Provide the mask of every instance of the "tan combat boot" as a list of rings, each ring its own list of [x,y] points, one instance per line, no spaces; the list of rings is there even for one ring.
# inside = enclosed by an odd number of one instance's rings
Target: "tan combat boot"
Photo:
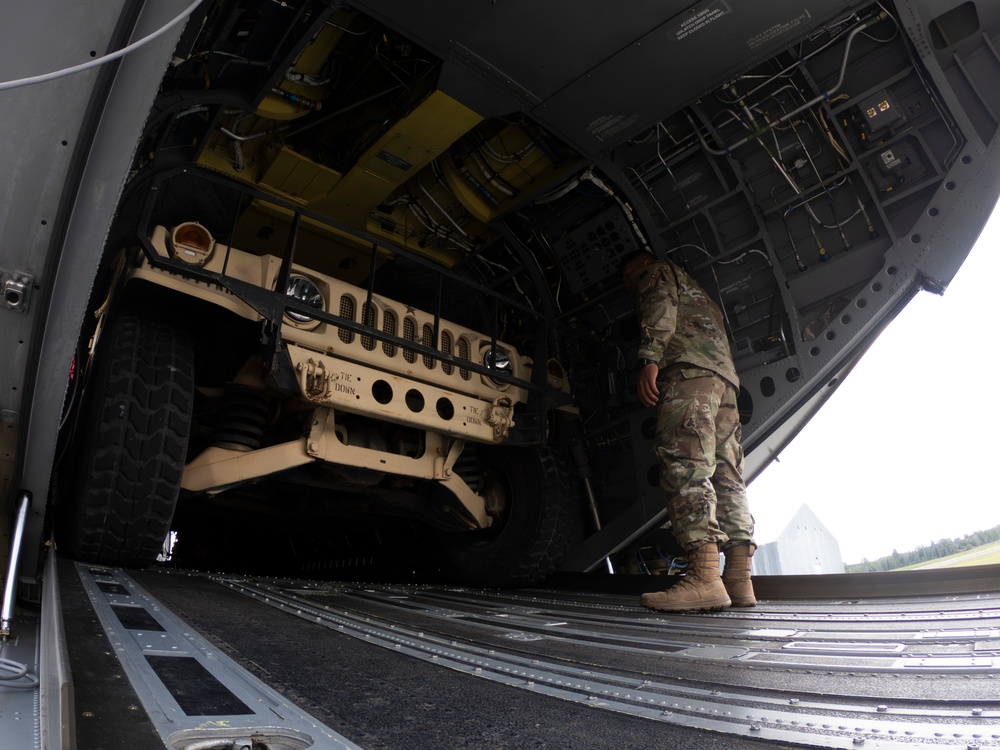
[[[725,564],[722,581],[734,607],[750,607],[755,606],[756,600],[751,579],[751,559],[756,548],[752,543],[745,543],[723,550]]]
[[[654,610],[670,612],[695,611],[714,611],[730,606],[731,602],[720,577],[718,544],[714,543],[705,543],[690,553],[688,566],[685,575],[673,586],[665,591],[643,594],[640,598],[640,604]]]

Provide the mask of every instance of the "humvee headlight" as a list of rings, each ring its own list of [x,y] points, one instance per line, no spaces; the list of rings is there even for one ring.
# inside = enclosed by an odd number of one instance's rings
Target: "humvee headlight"
[[[483,364],[486,368],[505,375],[513,375],[513,364],[507,352],[500,348],[491,348],[486,350],[483,359]]]
[[[290,275],[285,292],[287,296],[291,297],[306,305],[321,311],[325,309],[325,301],[322,293],[318,286],[310,279],[301,275]],[[309,323],[315,320],[312,317],[295,310],[286,310],[287,316],[298,323]]]
[[[195,266],[203,266],[211,255],[214,248],[214,240],[208,229],[196,222],[185,222],[176,226],[170,234],[170,245],[172,252],[172,256],[176,259]]]
[[[490,369],[507,374],[511,374],[513,370],[513,365],[509,357],[505,351],[496,347],[495,349],[488,349],[485,354],[483,362],[484,366]]]

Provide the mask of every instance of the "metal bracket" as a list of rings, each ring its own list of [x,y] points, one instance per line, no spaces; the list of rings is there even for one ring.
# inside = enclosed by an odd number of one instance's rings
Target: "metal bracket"
[[[493,428],[495,440],[500,441],[505,440],[509,435],[510,430],[514,425],[512,403],[510,398],[505,396],[495,398],[492,404],[487,411],[486,420]]]
[[[10,271],[0,268],[0,288],[2,288],[2,298],[4,306],[11,310],[27,313],[34,282],[33,276],[26,272],[18,270]]]

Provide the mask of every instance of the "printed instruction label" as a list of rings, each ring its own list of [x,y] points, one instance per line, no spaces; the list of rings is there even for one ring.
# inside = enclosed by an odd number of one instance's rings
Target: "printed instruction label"
[[[725,0],[707,0],[709,1],[697,4],[691,8],[688,16],[673,26],[673,33],[676,40],[680,41],[703,29],[731,12],[731,8]]]
[[[400,157],[385,150],[382,150],[376,154],[376,157],[397,168],[404,172],[410,170],[414,165]]]
[[[751,49],[755,49],[770,42],[775,39],[802,25],[802,23],[811,19],[811,15],[808,9],[804,9],[800,15],[791,20],[775,24],[747,40],[746,45]]]
[[[640,118],[639,114],[623,115],[604,115],[590,122],[587,128],[588,133],[594,137],[602,141],[613,136],[638,122]]]

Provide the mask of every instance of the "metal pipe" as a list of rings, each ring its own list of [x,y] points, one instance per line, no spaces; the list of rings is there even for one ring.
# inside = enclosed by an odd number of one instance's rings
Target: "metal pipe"
[[[585,448],[581,442],[575,441],[572,446],[572,455],[578,471],[582,479],[589,512],[596,531],[600,531],[602,527],[591,480],[592,472]],[[615,573],[612,561],[609,556],[604,558],[605,565],[610,575]]]
[[[723,156],[730,155],[731,151],[766,133],[778,125],[785,123],[795,116],[822,102],[827,101],[838,91],[844,80],[851,46],[854,39],[858,34],[887,17],[884,11],[873,18],[863,22],[853,29],[848,35],[845,49],[841,62],[838,79],[830,89],[820,94],[765,126],[736,142],[731,144],[725,144],[723,149],[712,148],[707,142],[698,127],[689,113],[685,112],[687,118],[703,148],[706,152],[716,156]]]
[[[16,519],[8,566],[7,576],[2,607],[0,611],[0,639],[7,640],[10,635],[10,627],[16,591],[19,559],[22,547],[28,511],[31,500],[31,494],[26,491],[22,491]]]
[[[584,477],[583,482],[585,493],[587,497],[587,505],[591,512],[596,529],[600,532],[601,525],[596,505],[596,499],[593,491],[590,477]],[[605,565],[609,574],[615,574],[615,570],[610,557],[604,557]]]
[[[287,137],[291,137],[321,124],[333,118],[346,113],[396,90],[402,86],[394,86],[339,109],[307,122],[296,128],[292,128],[291,124],[278,127],[242,136],[221,126],[216,128],[229,138],[239,143],[243,143],[279,133]]]

